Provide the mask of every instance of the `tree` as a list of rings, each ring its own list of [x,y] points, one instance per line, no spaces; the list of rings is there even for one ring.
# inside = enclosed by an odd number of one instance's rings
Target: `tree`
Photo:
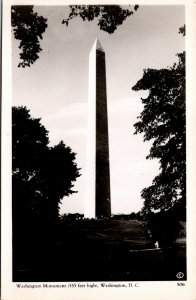
[[[40,122],[40,119],[32,118],[26,107],[13,107],[12,140],[12,146],[13,160],[12,164],[13,170],[13,223],[17,226],[24,226],[24,223],[30,225],[39,222],[53,223],[57,221],[59,213],[59,205],[64,196],[68,196],[73,193],[73,182],[80,176],[79,171],[75,162],[76,154],[61,141],[59,144],[53,147],[49,147],[48,132]]]
[[[151,236],[154,241],[154,244],[157,240],[159,243],[159,247],[164,248],[172,247],[176,240],[179,235],[180,230],[183,228],[179,221],[178,215],[177,215],[175,210],[173,209],[172,209],[168,211],[163,211],[156,213],[148,213],[148,214],[146,218],[147,223],[148,231],[150,231]]]
[[[19,49],[21,49],[20,57],[22,60],[18,66],[23,68],[30,65],[39,58],[38,53],[42,51],[39,43],[39,39],[43,39],[42,34],[44,33],[47,26],[47,20],[33,11],[33,6],[18,5],[20,6],[12,6],[11,11],[11,24],[13,28],[14,37],[18,40],[20,40]]]
[[[149,94],[147,98],[141,100],[145,107],[139,117],[139,121],[134,125],[136,130],[134,134],[143,133],[144,141],[152,141],[152,146],[146,159],[158,159],[160,164],[160,173],[154,179],[151,186],[143,189],[141,195],[144,200],[144,205],[143,212],[148,214],[154,210],[158,210],[164,212],[175,208],[175,213],[182,212],[182,206],[185,212],[186,200],[186,128],[185,105],[185,53],[178,54],[178,62],[174,64],[171,68],[162,69],[158,70],[154,69],[150,69],[144,70],[143,76],[132,89],[136,91],[141,90],[148,90]]]
[[[63,25],[64,23],[68,26],[70,20],[74,18],[79,16],[83,21],[87,20],[88,21],[93,21],[95,17],[96,18],[98,19],[98,24],[97,24],[100,28],[101,30],[105,31],[110,34],[114,32],[117,28],[120,25],[125,21],[127,17],[131,16],[134,12],[132,10],[128,9],[124,9],[118,5],[70,5],[70,9],[71,11],[67,19],[62,20]],[[139,7],[140,6],[136,5],[135,4],[134,8],[135,12]]]
[[[40,16],[35,12],[33,10],[33,6],[17,5],[19,6],[12,6],[11,13],[12,22],[11,22],[13,29],[14,37],[20,41],[19,49],[21,49],[20,57],[22,60],[18,66],[21,67],[29,67],[39,58],[38,54],[41,50],[39,39],[43,39],[42,35],[47,27],[47,19]],[[66,24],[68,26],[69,22],[76,17],[80,17],[84,21],[91,21],[97,18],[100,29],[111,34],[116,30],[118,26],[122,24],[129,16],[133,15],[135,9],[136,12],[139,7],[138,5],[135,5],[133,10],[128,9],[124,9],[117,5],[70,5],[70,12],[68,18],[62,20],[62,24]]]

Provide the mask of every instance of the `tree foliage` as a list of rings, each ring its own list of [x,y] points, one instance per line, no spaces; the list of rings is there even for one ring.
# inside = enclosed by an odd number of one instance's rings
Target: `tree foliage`
[[[183,35],[184,37],[186,35],[186,31],[185,24],[183,26],[179,28],[179,33]]]
[[[33,11],[33,6],[20,5],[16,6],[12,6],[11,11],[11,24],[13,28],[14,37],[20,41],[19,48],[22,52],[20,53],[20,57],[21,61],[18,66],[23,68],[27,66],[30,67],[30,65],[34,63],[39,57],[38,55],[42,50],[40,46],[40,39],[42,39],[42,34],[44,33],[47,26],[47,20]]]
[[[178,205],[185,207],[186,191],[186,139],[185,130],[186,126],[185,107],[185,53],[178,54],[178,62],[174,64],[171,68],[162,69],[158,70],[154,69],[150,69],[144,70],[143,76],[132,89],[136,91],[141,90],[148,90],[149,94],[147,98],[141,100],[145,107],[139,117],[139,121],[135,124],[135,134],[139,133],[143,134],[144,141],[152,141],[152,146],[147,159],[158,159],[160,164],[160,173],[154,179],[151,186],[144,188],[141,195],[144,200],[144,211],[149,212],[153,210],[160,210],[165,211],[174,206]]]
[[[33,10],[33,6],[18,5],[16,6],[12,6],[11,13],[11,22],[15,38],[20,41],[19,49],[21,49],[20,57],[22,60],[18,66],[23,68],[27,66],[30,67],[39,57],[38,55],[42,50],[40,46],[40,40],[47,27],[47,19],[42,16],[40,16]],[[83,21],[91,21],[97,18],[100,29],[110,34],[114,32],[120,24],[121,24],[125,21],[127,17],[131,16],[139,7],[138,5],[135,5],[133,10],[129,9],[124,9],[118,5],[70,5],[70,12],[68,18],[62,20],[62,23],[68,25],[71,20],[79,16]]]
[[[127,17],[131,16],[134,12],[132,10],[128,9],[123,9],[121,6],[117,5],[70,5],[70,9],[71,11],[68,18],[67,19],[63,19],[62,23],[64,24],[64,23],[68,26],[70,20],[74,18],[79,17],[84,21],[93,21],[96,17],[98,20],[98,24],[97,24],[100,28],[102,30],[110,34],[114,32],[117,28],[120,25],[125,21]],[[135,12],[137,10],[139,6],[135,4],[134,8]]]
[[[162,211],[158,213],[149,213],[146,218],[148,230],[150,230],[151,238],[153,239],[154,243],[157,241],[159,242],[159,247],[163,248],[167,248],[173,246],[173,245],[180,234],[180,230],[183,228],[179,221],[179,217],[176,213],[176,210],[172,208],[168,211]]]
[[[13,217],[18,225],[21,221],[24,225],[24,220],[28,223],[42,222],[51,223],[57,220],[59,212],[59,205],[63,197],[76,192],[72,190],[73,183],[80,174],[75,161],[76,154],[62,142],[53,147],[49,147],[48,133],[44,126],[40,123],[40,119],[32,118],[26,107],[13,107],[12,140],[12,144],[13,160],[12,164],[13,172]]]

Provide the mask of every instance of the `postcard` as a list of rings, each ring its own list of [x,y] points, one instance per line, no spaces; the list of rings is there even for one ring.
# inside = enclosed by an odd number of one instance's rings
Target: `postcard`
[[[195,23],[196,1],[125,1],[101,3],[97,1],[56,1],[50,0],[34,1],[9,0],[3,2],[2,43],[2,138],[1,200],[2,215],[1,283],[3,300],[28,299],[157,299],[195,299],[195,219],[196,207],[194,199],[195,191],[195,143],[194,139],[195,117],[195,60],[196,36]]]

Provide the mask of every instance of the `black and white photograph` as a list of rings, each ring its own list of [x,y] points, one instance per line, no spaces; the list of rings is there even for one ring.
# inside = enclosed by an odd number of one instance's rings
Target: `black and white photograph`
[[[80,291],[87,288],[101,296],[106,288],[123,289],[131,296],[132,290],[148,284],[173,284],[185,291],[188,282],[187,247],[188,206],[187,187],[187,115],[190,105],[187,99],[187,41],[186,6],[182,1],[176,4],[114,3],[57,3],[49,1],[38,3],[12,0],[9,7],[10,39],[9,67],[11,66],[9,100],[7,105],[8,123],[2,132],[9,140],[7,147],[10,160],[8,207],[10,225],[9,248],[9,278],[17,291],[37,290],[31,299],[39,299],[38,291],[46,289],[48,294],[54,289],[61,288],[61,293],[66,293],[70,290],[77,290],[78,298],[64,296],[68,299],[80,299]],[[159,295],[155,299],[179,299],[166,297]],[[8,213],[3,205],[4,216]],[[3,113],[5,98],[1,105]],[[147,295],[140,298],[133,299],[148,299]]]

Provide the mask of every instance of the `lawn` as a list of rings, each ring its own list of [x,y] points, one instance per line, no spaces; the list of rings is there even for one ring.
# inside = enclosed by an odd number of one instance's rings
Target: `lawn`
[[[163,250],[154,248],[154,244],[148,238],[144,227],[136,220],[78,220],[64,222],[50,234],[44,237],[43,234],[32,243],[26,242],[25,246],[26,251],[24,253],[24,241],[23,244],[23,255],[21,255],[22,244],[18,244],[18,249],[14,249],[16,253],[21,253],[15,258],[14,271],[14,281],[117,281],[176,280],[176,276],[178,272],[182,272],[186,275],[186,251],[184,243],[172,249]]]

